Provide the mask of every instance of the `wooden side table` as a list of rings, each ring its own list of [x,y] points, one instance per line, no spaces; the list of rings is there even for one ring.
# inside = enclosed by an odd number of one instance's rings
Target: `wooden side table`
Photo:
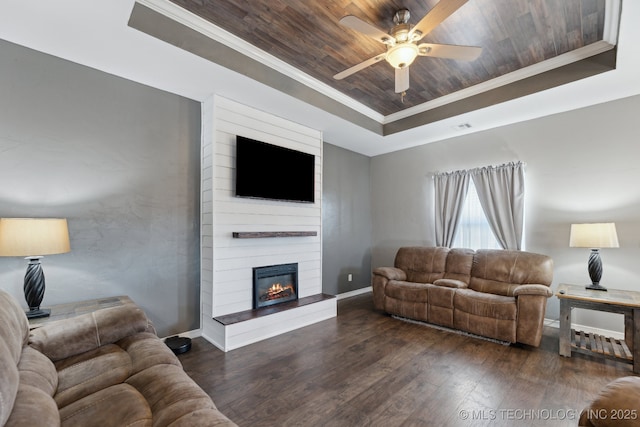
[[[560,345],[559,352],[562,356],[571,357],[571,352],[600,356],[632,364],[634,373],[640,373],[640,292],[610,289],[606,291],[587,290],[584,286],[580,286],[568,284],[560,284],[555,295],[560,299]],[[571,329],[571,312],[572,308],[578,308],[601,311],[624,314],[625,324],[625,334],[624,341],[596,334]]]
[[[50,306],[51,314],[49,317],[29,319],[29,325],[31,329],[38,327],[49,322],[71,318],[79,315],[93,312],[105,308],[119,306],[127,304],[135,304],[128,296],[116,296],[76,302]]]

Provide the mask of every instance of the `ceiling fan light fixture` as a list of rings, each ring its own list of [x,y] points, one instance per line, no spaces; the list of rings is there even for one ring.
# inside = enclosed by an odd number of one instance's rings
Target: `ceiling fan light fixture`
[[[406,42],[413,41],[411,33],[411,28],[409,24],[402,24],[395,26],[391,32],[391,34],[394,38],[398,44],[404,43]]]
[[[418,55],[419,48],[415,43],[407,42],[406,43],[398,44],[389,48],[386,54],[386,61],[393,67],[397,69],[407,68],[415,59]]]

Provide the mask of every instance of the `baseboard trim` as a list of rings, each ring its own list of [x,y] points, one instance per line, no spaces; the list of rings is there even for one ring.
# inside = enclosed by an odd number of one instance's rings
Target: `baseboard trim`
[[[202,329],[194,329],[196,330],[192,330],[176,334],[169,335],[161,338],[163,340],[169,337],[177,336],[182,337],[187,337],[193,339],[202,336]]]
[[[363,294],[372,292],[372,286],[368,286],[363,288],[354,290],[339,294],[335,297],[339,300],[356,296]]]

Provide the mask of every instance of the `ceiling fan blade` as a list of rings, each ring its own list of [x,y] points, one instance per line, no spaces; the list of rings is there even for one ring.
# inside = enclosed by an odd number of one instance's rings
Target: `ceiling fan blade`
[[[418,40],[426,35],[447,18],[465,4],[469,0],[440,0],[415,26],[411,31],[411,35],[418,31],[421,33],[421,37],[415,40]]]
[[[480,54],[483,48],[474,46],[447,45],[441,44],[421,43],[423,44],[418,45],[418,51],[420,56],[426,56],[462,60],[471,61],[476,59]]]
[[[410,82],[409,75],[409,67],[399,68],[401,69],[395,68],[395,93],[402,93],[409,89]]]
[[[335,80],[340,80],[353,74],[380,61],[385,59],[386,54],[382,53],[374,57],[362,62],[343,71],[333,76]]]
[[[339,22],[343,25],[359,32],[384,44],[391,44],[395,42],[395,38],[386,32],[373,25],[368,23],[353,15],[346,15]]]

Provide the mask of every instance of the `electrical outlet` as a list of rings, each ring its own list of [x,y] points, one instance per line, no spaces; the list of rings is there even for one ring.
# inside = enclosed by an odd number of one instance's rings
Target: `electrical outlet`
[[[348,280],[350,283],[353,279],[353,275],[352,274],[348,274]]]

